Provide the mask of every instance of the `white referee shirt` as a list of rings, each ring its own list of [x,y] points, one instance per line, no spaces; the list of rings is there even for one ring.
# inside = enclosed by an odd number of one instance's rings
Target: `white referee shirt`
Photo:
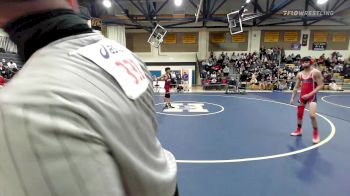
[[[175,193],[176,179],[176,163],[172,154],[164,150],[156,137],[157,131],[157,123],[155,112],[151,79],[144,65],[125,48],[109,41],[97,33],[91,33],[69,37],[56,41],[37,51],[33,55],[27,62],[22,70],[5,87],[0,90],[0,196],[163,196],[171,196]],[[108,52],[109,58],[103,61]]]

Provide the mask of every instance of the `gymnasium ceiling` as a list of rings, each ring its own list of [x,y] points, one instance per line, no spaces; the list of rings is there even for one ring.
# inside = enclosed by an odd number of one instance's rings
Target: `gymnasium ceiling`
[[[244,22],[244,26],[271,26],[280,25],[317,26],[323,25],[350,26],[350,0],[328,0],[327,4],[318,5],[315,0],[253,0],[249,3],[245,5],[245,0],[203,0],[203,4],[200,9],[199,21],[195,24],[195,16],[200,0],[183,0],[182,6],[176,7],[173,0],[112,0],[112,8],[107,8],[102,5],[102,0],[80,0],[81,6],[86,7],[92,17],[101,18],[104,23],[117,24],[121,24],[125,25],[129,28],[139,28],[148,29],[153,28],[156,22],[167,28],[178,28],[227,27],[227,23],[226,14],[232,11],[239,10],[241,6],[246,5],[247,13],[259,13],[261,16],[252,20]],[[334,11],[334,16],[285,16],[282,11],[294,11],[297,10],[320,11]]]

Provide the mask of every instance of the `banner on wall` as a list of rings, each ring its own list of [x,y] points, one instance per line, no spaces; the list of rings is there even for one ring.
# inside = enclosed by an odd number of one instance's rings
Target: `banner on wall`
[[[291,50],[300,50],[301,48],[301,44],[299,43],[295,44],[291,44]]]
[[[225,34],[224,32],[220,32],[218,33],[211,33],[210,35],[210,39],[212,43],[224,43],[225,41]]]
[[[278,32],[265,32],[264,35],[264,42],[278,42],[279,40],[280,33]]]
[[[183,36],[182,42],[185,44],[195,44],[197,39],[197,34],[195,33],[184,33]]]
[[[334,32],[332,37],[332,41],[335,42],[346,42],[347,36],[348,36],[346,32]]]
[[[163,41],[164,44],[176,44],[176,34],[166,34]]]
[[[302,39],[302,46],[307,46],[308,40],[308,34],[303,34]]]
[[[327,43],[325,42],[314,42],[313,45],[312,49],[316,51],[322,51],[326,50]]]
[[[240,33],[232,35],[232,40],[233,44],[234,42],[238,42],[243,43],[241,42],[246,42],[246,33],[242,32],[243,33]]]
[[[299,37],[298,32],[285,32],[284,35],[284,42],[299,42]]]
[[[328,34],[327,32],[314,32],[314,37],[313,41],[316,42],[327,42]]]

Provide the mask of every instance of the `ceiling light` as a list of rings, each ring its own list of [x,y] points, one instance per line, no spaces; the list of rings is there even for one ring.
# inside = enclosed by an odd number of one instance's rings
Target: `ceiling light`
[[[324,4],[325,3],[329,1],[327,0],[317,0],[317,4]]]
[[[113,5],[112,4],[110,0],[104,0],[103,3],[104,6],[108,8],[109,8]]]
[[[246,3],[250,3],[252,1],[250,0],[246,0]]]
[[[181,6],[183,1],[181,0],[174,0],[175,5],[177,6]]]

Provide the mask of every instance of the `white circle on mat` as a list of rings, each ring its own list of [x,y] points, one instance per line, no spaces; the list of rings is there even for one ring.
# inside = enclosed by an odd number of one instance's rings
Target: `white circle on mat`
[[[298,150],[285,153],[276,154],[265,156],[251,157],[236,159],[214,160],[176,160],[177,163],[204,164],[210,164],[231,163],[238,163],[242,162],[255,161],[273,159],[285,157],[294,155],[302,153],[318,148],[323,145],[327,143],[335,136],[336,132],[336,128],[332,121],[322,115],[317,113],[317,115],[326,121],[330,126],[331,127],[330,134],[324,139],[317,144],[301,149]],[[281,102],[270,100],[260,99],[256,98],[252,98],[240,96],[232,96],[214,95],[192,94],[187,94],[185,95],[200,96],[212,96],[230,98],[234,98],[252,100],[258,101],[267,102],[283,105],[291,107],[298,107],[293,105],[292,105]]]

